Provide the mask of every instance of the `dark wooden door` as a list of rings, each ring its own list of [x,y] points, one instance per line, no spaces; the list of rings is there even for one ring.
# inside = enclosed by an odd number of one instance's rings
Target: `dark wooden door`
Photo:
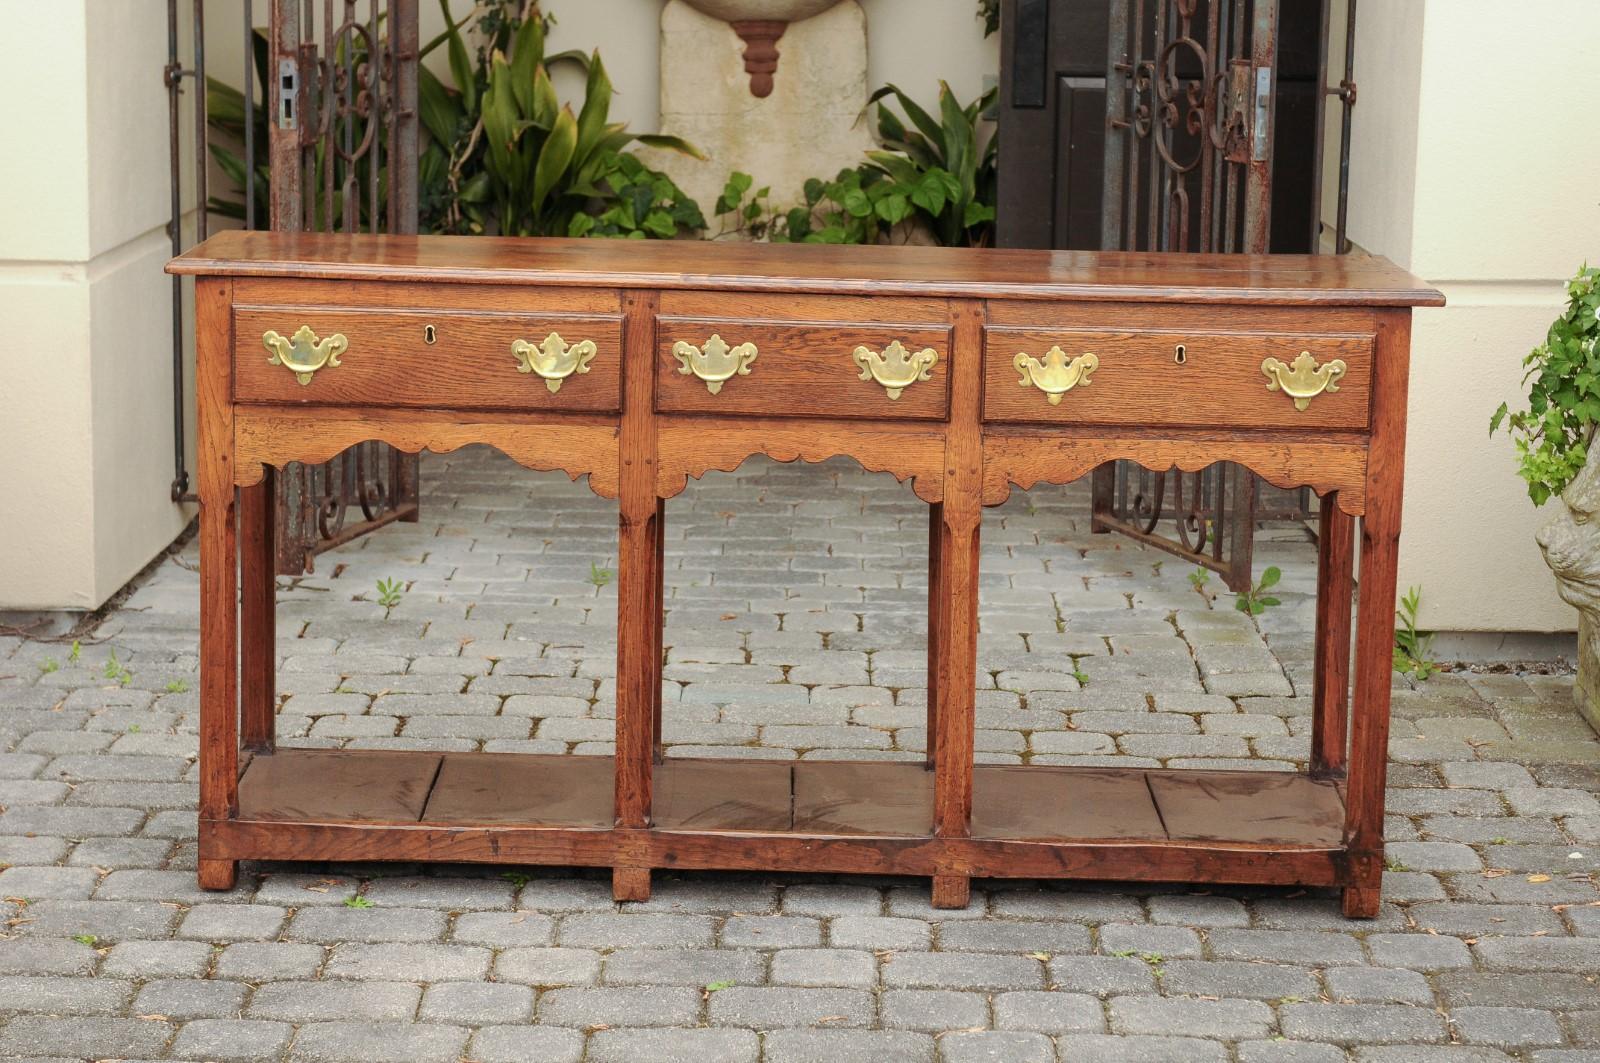
[[[1102,250],[1107,129],[1107,72],[1120,84],[1124,75],[1111,67],[1109,41],[1113,0],[1002,0],[1001,91],[997,106],[1000,143],[998,242],[1001,246]],[[1272,252],[1304,252],[1313,249],[1318,175],[1319,85],[1324,14],[1321,0],[1283,0],[1279,8],[1271,145],[1269,246]],[[1197,0],[1194,21],[1205,26],[1210,15],[1207,0]],[[1193,76],[1193,56],[1184,54],[1175,65],[1187,76]],[[1144,0],[1150,18],[1157,0]],[[1149,239],[1140,239],[1135,249],[1149,247]]]

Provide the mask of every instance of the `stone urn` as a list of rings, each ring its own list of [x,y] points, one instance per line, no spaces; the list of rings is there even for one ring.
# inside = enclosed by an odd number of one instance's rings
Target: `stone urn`
[[[1590,725],[1600,732],[1600,444],[1591,447],[1583,470],[1565,487],[1553,517],[1537,532],[1536,540],[1555,577],[1560,597],[1579,611],[1578,673],[1574,689],[1575,704]]]
[[[746,45],[743,57],[752,95],[763,99],[772,93],[779,56],[776,45],[790,23],[813,17],[834,6],[840,0],[686,0],[691,6],[712,17],[728,22]]]

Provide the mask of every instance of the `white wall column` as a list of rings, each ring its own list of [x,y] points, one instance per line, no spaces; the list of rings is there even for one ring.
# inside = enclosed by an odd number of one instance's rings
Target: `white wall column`
[[[1356,60],[1359,101],[1354,114],[1349,234],[1360,248],[1386,255],[1446,292],[1448,308],[1417,311],[1414,329],[1400,586],[1421,585],[1424,627],[1461,632],[1549,632],[1574,630],[1577,614],[1560,600],[1532,537],[1545,514],[1529,503],[1506,436],[1489,437],[1488,419],[1502,401],[1520,402],[1523,356],[1541,340],[1564,300],[1563,282],[1585,261],[1600,262],[1600,133],[1592,103],[1600,94],[1600,6],[1570,0],[1373,0],[1358,7]],[[1330,185],[1323,211],[1331,227],[1335,198]]]
[[[94,609],[114,593],[183,529],[188,513],[170,501],[172,435],[170,286],[161,269],[169,253],[166,96],[161,77],[167,49],[165,19],[144,0],[54,0],[46,4],[10,4],[0,54],[0,96],[8,100],[5,196],[0,198],[0,318],[6,329],[0,352],[0,568],[0,610]]]

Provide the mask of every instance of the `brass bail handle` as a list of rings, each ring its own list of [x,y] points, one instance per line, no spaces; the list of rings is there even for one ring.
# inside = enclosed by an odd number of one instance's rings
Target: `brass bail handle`
[[[534,374],[543,379],[550,393],[558,393],[564,381],[570,376],[587,374],[590,370],[590,364],[598,354],[597,345],[591,340],[585,339],[569,344],[556,332],[551,332],[537,345],[522,339],[514,340],[511,349],[518,362],[517,371],[526,374]]]
[[[931,380],[931,370],[938,360],[937,352],[928,347],[913,353],[897,338],[880,352],[863,345],[856,347],[850,357],[860,369],[859,380],[874,380],[884,388],[890,400],[897,400],[905,389],[916,382]]]
[[[1069,359],[1060,346],[1051,346],[1042,360],[1020,351],[1013,360],[1013,365],[1020,375],[1019,386],[1025,388],[1034,387],[1043,392],[1051,405],[1059,405],[1066,393],[1079,386],[1088,386],[1091,382],[1090,377],[1099,366],[1099,357],[1090,351]]]
[[[1262,364],[1262,371],[1268,380],[1267,387],[1269,391],[1282,391],[1293,400],[1296,410],[1305,411],[1313,399],[1324,393],[1334,393],[1339,390],[1337,384],[1347,371],[1347,364],[1342,359],[1334,359],[1319,367],[1311,352],[1303,350],[1290,365],[1270,356]]]
[[[677,341],[671,353],[680,363],[679,374],[692,375],[705,383],[710,394],[715,395],[719,393],[724,383],[736,375],[749,375],[758,355],[755,343],[745,342],[732,347],[717,334],[713,334],[702,346],[697,347],[685,341]]]
[[[340,357],[349,348],[348,340],[343,334],[337,333],[320,339],[309,325],[301,325],[288,339],[270,329],[262,334],[263,345],[270,353],[268,364],[282,365],[291,370],[302,387],[309,385],[314,374],[324,367],[332,368],[341,365]]]

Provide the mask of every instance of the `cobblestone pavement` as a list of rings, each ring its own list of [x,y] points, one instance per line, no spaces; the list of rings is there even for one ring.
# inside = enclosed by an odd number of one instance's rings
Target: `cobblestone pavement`
[[[613,905],[607,877],[534,869],[246,866],[230,895],[195,889],[196,580],[193,548],[157,569],[78,654],[65,644],[0,639],[0,1056],[156,1059],[735,1061],[1050,1060],[1553,1062],[1600,1061],[1600,744],[1568,707],[1570,679],[1448,674],[1396,690],[1385,905],[1376,923],[1344,922],[1331,896],[1284,891],[982,882],[969,912],[931,911],[925,881],[715,874],[659,875],[651,903]],[[615,506],[558,476],[528,474],[489,451],[425,459],[423,520],[343,547],[281,593],[281,733],[288,744],[594,752],[609,748],[613,714]],[[846,462],[801,468],[753,462],[737,475],[712,475],[670,504],[667,739],[677,755],[913,758],[922,749],[926,512],[906,489]],[[1314,549],[1302,529],[1272,528],[1259,560],[1284,567],[1283,602],[1255,624],[1191,587],[1189,566],[1086,529],[1082,490],[1039,489],[985,518],[978,745],[987,759],[1292,768],[1306,757]],[[404,600],[388,610],[375,601],[379,578],[405,582]]]

